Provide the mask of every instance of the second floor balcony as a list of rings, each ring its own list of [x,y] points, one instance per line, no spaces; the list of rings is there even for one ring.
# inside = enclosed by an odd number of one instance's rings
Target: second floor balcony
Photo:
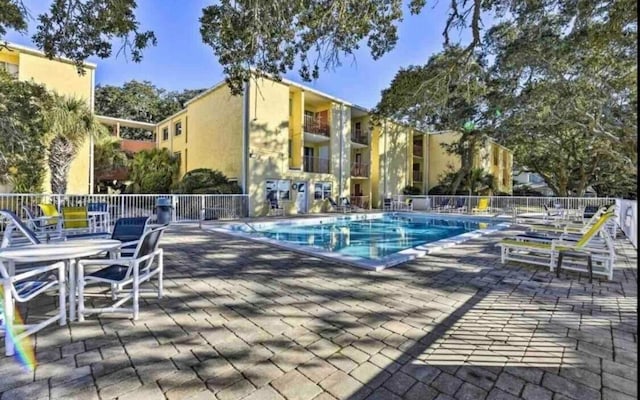
[[[305,114],[304,119],[304,132],[327,137],[330,137],[330,128],[328,122],[323,119]]]
[[[422,144],[413,143],[413,156],[416,157],[423,157],[423,148]]]
[[[354,177],[368,178],[370,176],[370,172],[369,163],[355,162],[351,164],[351,176]]]
[[[329,159],[317,157],[307,156],[303,156],[303,172],[322,173],[329,173]]]
[[[354,128],[351,133],[351,141],[358,144],[365,145],[365,146],[369,144],[369,139],[367,133],[365,132],[361,129]]]

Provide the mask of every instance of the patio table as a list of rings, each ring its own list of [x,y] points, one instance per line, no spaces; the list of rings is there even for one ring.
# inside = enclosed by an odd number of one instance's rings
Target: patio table
[[[94,239],[92,240],[79,240],[55,242],[0,249],[0,262],[4,262],[7,266],[7,270],[9,274],[13,274],[15,270],[16,264],[31,264],[49,262],[64,261],[68,269],[69,293],[69,321],[75,320],[76,308],[76,261],[79,259],[96,255],[116,248],[120,246],[121,242],[117,240],[107,239]]]

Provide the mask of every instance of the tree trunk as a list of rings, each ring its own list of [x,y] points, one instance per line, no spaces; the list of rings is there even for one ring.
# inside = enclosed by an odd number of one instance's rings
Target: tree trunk
[[[53,140],[50,146],[48,162],[51,176],[51,190],[53,194],[65,194],[67,189],[69,171],[71,162],[75,156],[76,151],[72,143],[65,139],[58,137]]]

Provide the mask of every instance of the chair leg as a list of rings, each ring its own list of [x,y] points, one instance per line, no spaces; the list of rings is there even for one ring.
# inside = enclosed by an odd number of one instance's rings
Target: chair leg
[[[556,269],[556,273],[557,277],[560,277],[560,271],[563,259],[563,253],[561,252],[559,252]]]
[[[4,318],[5,348],[5,352],[6,356],[12,356],[14,353],[14,344],[11,335],[13,331],[14,315],[14,304],[11,293],[11,287],[8,282],[3,285],[4,295],[4,303],[3,308]]]
[[[111,286],[111,293],[112,299],[113,301],[117,300],[117,292],[118,286],[114,283],[112,283]]]
[[[589,276],[589,283],[592,283],[593,279],[593,271],[592,258],[590,254],[587,257],[587,261]]]
[[[158,284],[158,299],[161,299],[163,296],[163,254],[162,250],[159,254],[159,258],[158,263],[159,263]]]
[[[78,270],[78,281],[77,285],[78,295],[78,302],[77,306],[78,310],[78,321],[83,323],[85,315],[84,292],[84,288],[85,284],[83,267],[81,265]]]
[[[132,284],[133,296],[133,319],[137,321],[139,314],[139,284],[140,286],[139,277],[139,272],[138,265],[135,265],[134,269],[133,286]]]
[[[67,314],[66,311],[66,272],[64,267],[60,267],[58,275],[59,293],[59,325],[62,326],[66,325]]]

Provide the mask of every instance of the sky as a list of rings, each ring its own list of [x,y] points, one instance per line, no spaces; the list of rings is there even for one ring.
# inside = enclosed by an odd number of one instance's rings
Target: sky
[[[199,31],[199,20],[203,7],[213,4],[215,0],[139,0],[136,15],[141,24],[141,30],[154,30],[158,42],[156,46],[145,49],[143,59],[140,63],[135,63],[121,55],[114,54],[108,59],[91,58],[87,60],[98,64],[95,83],[106,85],[120,85],[129,80],[148,80],[158,87],[170,90],[208,88],[224,79],[222,69],[211,48],[203,43]],[[426,63],[429,57],[442,49],[442,33],[447,15],[448,0],[439,0],[428,4],[420,15],[410,15],[405,7],[405,18],[399,25],[399,40],[395,48],[380,59],[374,62],[365,44],[355,54],[355,58],[345,58],[343,64],[330,71],[321,71],[320,78],[311,82],[303,82],[294,70],[284,76],[289,79],[361,106],[371,108],[379,101],[382,90],[388,86],[396,73],[402,67]],[[35,31],[36,21],[32,19],[29,23],[29,34],[23,35],[10,31],[5,37],[7,41],[33,47],[30,36]],[[37,0],[25,0],[34,19],[50,3]]]

